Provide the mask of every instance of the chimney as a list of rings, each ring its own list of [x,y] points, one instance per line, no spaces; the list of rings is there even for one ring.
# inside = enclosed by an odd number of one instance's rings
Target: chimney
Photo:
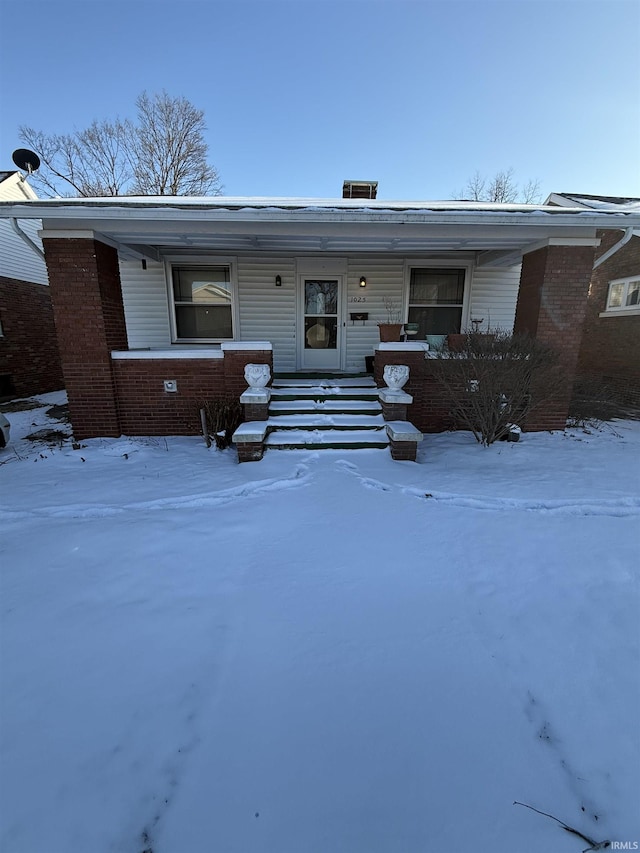
[[[376,199],[378,183],[377,181],[357,181],[345,180],[343,184],[342,199]]]

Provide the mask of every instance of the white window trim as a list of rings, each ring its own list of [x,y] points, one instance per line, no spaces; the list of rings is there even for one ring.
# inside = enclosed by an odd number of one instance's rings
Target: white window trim
[[[165,274],[171,333],[171,340],[173,344],[212,344],[239,340],[239,306],[237,276],[237,257],[233,256],[175,255],[177,256],[165,256]],[[231,290],[232,328],[233,338],[178,338],[174,296],[172,271],[174,266],[229,266],[229,282]]]
[[[461,331],[467,329],[469,325],[473,272],[476,265],[471,261],[467,261],[451,259],[438,259],[432,257],[428,259],[412,258],[405,259],[404,266],[403,309],[403,323],[408,322],[408,317],[410,290],[411,272],[413,268],[449,268],[465,270],[463,299],[461,319]]]
[[[631,306],[624,305],[617,307],[609,307],[610,296],[612,287],[623,283],[624,287],[622,301],[625,302],[627,296],[629,284],[637,282],[640,282],[640,275],[633,275],[627,277],[611,280],[608,285],[607,296],[607,301],[605,311],[599,314],[600,317],[629,316],[640,315],[640,304],[631,305]]]

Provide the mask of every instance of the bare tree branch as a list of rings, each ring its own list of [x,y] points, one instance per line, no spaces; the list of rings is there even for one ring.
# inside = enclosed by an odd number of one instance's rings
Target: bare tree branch
[[[196,109],[185,97],[172,97],[164,92],[150,96],[144,91],[136,101],[138,114],[136,123],[121,119],[96,121],[85,129],[62,135],[49,135],[29,127],[20,127],[20,138],[40,155],[41,169],[30,177],[36,190],[43,190],[45,195],[112,196],[132,194],[145,195],[218,195],[221,191],[220,177],[216,169],[207,162],[208,147],[203,135],[206,128],[203,111]]]
[[[136,137],[138,155],[136,165],[133,192],[144,195],[152,194],[163,195],[201,195],[220,194],[220,180],[216,169],[207,163],[207,146],[203,135],[206,128],[203,111],[197,110],[186,98],[172,98],[164,91],[151,97],[144,91],[137,100],[138,118]]]
[[[521,187],[515,181],[513,167],[498,172],[489,180],[478,171],[468,179],[466,184],[456,197],[474,201],[482,201],[502,203],[516,203],[533,204],[541,202],[540,181],[531,179]]]

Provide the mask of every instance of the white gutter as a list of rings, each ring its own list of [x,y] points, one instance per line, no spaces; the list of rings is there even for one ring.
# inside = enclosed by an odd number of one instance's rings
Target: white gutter
[[[15,217],[11,217],[9,220],[12,227],[16,234],[34,251],[38,254],[42,261],[46,263],[45,253],[40,248],[19,226]]]
[[[595,261],[593,265],[593,270],[598,267],[612,256],[630,240],[632,236],[640,236],[640,231],[631,227],[626,229],[624,236],[615,244]]]

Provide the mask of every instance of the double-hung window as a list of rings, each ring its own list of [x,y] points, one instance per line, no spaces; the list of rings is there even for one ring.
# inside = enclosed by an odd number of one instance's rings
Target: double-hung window
[[[172,265],[172,288],[175,322],[175,338],[179,341],[233,340],[232,298],[230,265]]]
[[[427,334],[442,334],[457,333],[461,332],[464,296],[465,274],[466,270],[462,268],[423,268],[413,267],[410,273],[408,316],[408,322],[418,325],[417,338],[423,340]]]
[[[640,310],[640,277],[636,276],[627,278],[615,280],[610,282],[606,307],[606,312],[619,312],[632,311],[637,314]]]

